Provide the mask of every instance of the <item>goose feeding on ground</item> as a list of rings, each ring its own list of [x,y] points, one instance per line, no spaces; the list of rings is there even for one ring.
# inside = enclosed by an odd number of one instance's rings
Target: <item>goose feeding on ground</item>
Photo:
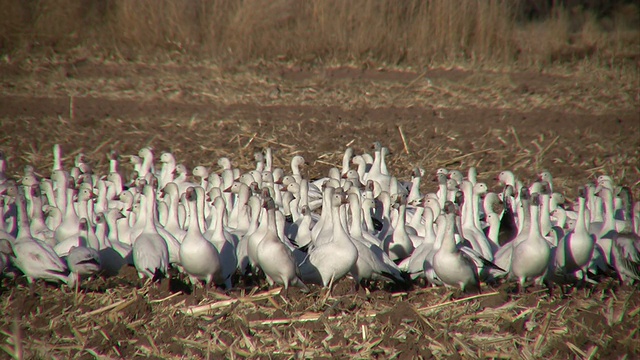
[[[25,202],[24,194],[13,185],[8,188],[8,194],[15,197],[15,201],[17,206],[18,226],[18,230],[15,242],[13,244],[13,251],[16,256],[11,258],[12,263],[20,270],[24,273],[30,286],[38,279],[55,282],[62,282],[69,284],[69,273],[66,265],[49,245],[32,237],[30,231]]]

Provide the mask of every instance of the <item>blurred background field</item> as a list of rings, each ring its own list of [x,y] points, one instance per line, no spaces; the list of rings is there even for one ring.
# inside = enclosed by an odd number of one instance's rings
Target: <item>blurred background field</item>
[[[640,58],[640,9],[637,1],[608,0],[604,1],[476,0],[424,1],[364,0],[342,1],[249,0],[241,1],[217,0],[113,0],[109,1],[69,0],[29,1],[0,0],[0,52],[18,57],[36,53],[88,53],[122,60],[159,59],[204,59],[234,65],[258,61],[290,61],[302,64],[355,63],[360,65],[427,66],[459,64],[487,67],[526,67],[543,68],[553,65],[580,64],[588,67],[637,69]]]

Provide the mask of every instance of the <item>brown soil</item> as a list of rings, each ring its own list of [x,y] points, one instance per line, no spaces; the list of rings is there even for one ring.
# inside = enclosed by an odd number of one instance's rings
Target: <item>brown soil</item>
[[[378,139],[390,148],[389,168],[406,181],[412,168],[419,165],[431,173],[441,166],[465,169],[477,165],[481,180],[496,188],[495,176],[500,169],[512,169],[528,183],[542,168],[552,172],[557,190],[574,197],[577,186],[604,172],[639,191],[640,121],[636,99],[619,84],[601,84],[609,100],[593,100],[598,111],[582,111],[567,94],[567,107],[555,106],[563,102],[562,86],[572,86],[590,95],[592,82],[579,77],[531,73],[499,74],[453,70],[410,71],[345,68],[328,69],[275,67],[213,70],[206,66],[162,66],[74,62],[27,69],[16,65],[0,67],[0,149],[8,155],[10,175],[18,175],[25,164],[34,164],[39,174],[50,174],[52,145],[61,143],[67,165],[78,152],[84,152],[100,172],[106,170],[109,149],[132,155],[147,144],[159,151],[170,150],[189,167],[202,164],[217,170],[216,158],[227,155],[244,170],[252,167],[254,150],[270,145],[275,151],[276,165],[285,167],[293,154],[302,154],[310,164],[306,170],[310,178],[324,176],[330,166],[339,166],[344,148],[351,145],[358,152],[366,151]],[[85,358],[96,354],[116,358],[220,358],[224,357],[287,358],[298,356],[317,358],[388,358],[513,357],[528,351],[549,358],[581,357],[594,351],[596,358],[639,357],[640,351],[637,327],[640,304],[636,288],[620,287],[613,281],[584,289],[572,289],[566,297],[536,289],[517,295],[509,285],[482,289],[491,295],[473,300],[455,302],[472,295],[417,286],[405,292],[379,284],[355,292],[350,278],[338,282],[330,295],[314,285],[309,295],[294,289],[266,300],[250,300],[253,284],[240,283],[233,290],[192,291],[178,278],[143,287],[133,268],[124,268],[117,277],[86,280],[78,295],[66,288],[38,283],[32,297],[23,279],[4,278],[0,284],[0,342],[7,345],[12,334],[22,338],[27,358]],[[505,106],[465,106],[486,84],[494,84]],[[185,308],[239,298],[246,299],[199,317],[182,313]],[[203,88],[218,80],[220,97],[197,97],[189,87],[199,81]],[[446,91],[428,94],[420,90],[427,79]],[[533,107],[529,101],[539,94],[556,96]],[[123,304],[92,315],[86,314],[122,300]],[[179,95],[163,90],[175,80]],[[423,191],[435,190],[431,182],[423,181]],[[399,96],[393,101],[384,97],[397,89]],[[264,322],[275,318],[287,323],[271,325]],[[315,321],[298,320],[319,313]],[[195,82],[189,83],[175,76],[181,74]],[[257,294],[269,290],[261,282]],[[503,76],[508,76],[508,85],[499,85]],[[427,307],[448,302],[452,303],[431,309]],[[123,160],[124,172],[131,169]],[[406,138],[406,150],[399,130]]]

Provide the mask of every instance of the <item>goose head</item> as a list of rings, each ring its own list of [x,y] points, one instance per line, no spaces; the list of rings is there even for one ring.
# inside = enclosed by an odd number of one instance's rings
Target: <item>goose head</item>
[[[192,173],[194,177],[199,180],[205,179],[208,177],[209,173],[207,169],[203,166],[197,166],[193,169]]]
[[[291,163],[292,166],[299,167],[306,164],[304,157],[300,156],[301,155],[297,155],[292,158]]]
[[[502,184],[507,185],[515,186],[515,176],[512,171],[504,170],[499,173],[496,178],[497,181]]]
[[[222,170],[232,169],[232,164],[229,158],[225,157],[220,157],[217,162],[219,166],[220,166]]]
[[[473,187],[473,193],[478,195],[481,197],[479,198],[484,198],[488,191],[488,188],[486,184],[485,183],[477,182]]]
[[[159,161],[160,163],[167,164],[175,164],[175,158],[173,154],[169,152],[163,152],[160,156]]]
[[[550,172],[548,171],[543,171],[538,174],[538,178],[540,181],[544,181],[550,183],[552,182],[552,176]]]
[[[281,168],[275,168],[274,170],[273,168],[272,174],[274,179],[274,183],[279,184],[281,184],[284,176],[284,170]]]
[[[451,170],[448,175],[449,179],[455,180],[458,184],[461,184],[464,180],[464,176],[461,171],[457,170]]]

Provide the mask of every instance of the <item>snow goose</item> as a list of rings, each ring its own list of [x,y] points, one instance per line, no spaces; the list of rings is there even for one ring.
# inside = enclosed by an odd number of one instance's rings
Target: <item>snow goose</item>
[[[360,175],[358,173],[355,169],[351,169],[346,172],[346,173],[342,175],[342,178],[347,180],[349,181],[355,186],[359,188],[363,188],[364,186],[360,179]]]
[[[353,276],[362,280],[389,280],[400,283],[404,281],[400,269],[382,249],[377,239],[363,230],[362,213],[362,208],[360,204],[361,195],[356,190],[347,195],[351,217],[351,226],[347,227],[346,220],[346,215],[342,226],[349,229],[349,234],[354,244],[358,250],[358,260],[355,266],[356,273],[351,272]]]
[[[236,201],[235,201],[231,212],[228,219],[228,227],[234,230],[240,234],[244,234],[248,230],[250,223],[250,219],[248,202],[251,195],[251,191],[248,185],[235,180],[224,192],[232,193],[236,195]]]
[[[463,180],[461,186],[460,185],[463,194],[462,209],[462,217],[461,215],[462,227],[458,230],[462,231],[461,236],[462,236],[471,243],[471,247],[482,254],[482,256],[490,261],[493,261],[493,248],[498,246],[495,244],[490,243],[485,234],[481,230],[476,227],[476,216],[475,211],[478,207],[478,200],[477,195],[474,195],[474,187],[469,181]]]
[[[180,196],[178,186],[172,182],[168,182],[161,192],[168,206],[167,220],[164,226],[165,229],[174,236],[181,243],[188,232],[181,228],[179,224],[178,212]]]
[[[356,170],[359,176],[359,179],[364,182],[364,177],[365,179],[366,174],[369,170],[369,167],[364,158],[360,155],[357,155],[352,158],[351,162],[357,166]]]
[[[408,204],[414,205],[421,202],[422,198],[420,191],[421,179],[424,174],[424,170],[416,167],[412,170],[411,184],[407,199]]]
[[[489,240],[497,244],[498,244],[499,240],[500,223],[500,219],[498,214],[494,212],[486,213],[485,220],[488,225],[486,229],[486,235]]]
[[[256,167],[255,169],[260,172],[264,171],[265,164],[264,161],[264,156],[263,152],[259,151],[255,151],[257,152],[254,152],[254,159],[256,163]]]
[[[57,242],[61,242],[70,237],[76,236],[78,232],[79,222],[79,218],[74,207],[74,203],[73,199],[75,190],[71,189],[66,189],[66,196],[63,217],[62,221],[55,231],[55,238]]]
[[[199,186],[198,184],[191,182],[187,180],[188,174],[187,167],[182,164],[177,164],[174,171],[175,176],[173,182],[177,185],[179,189],[179,193],[181,194],[185,192],[187,188]]]
[[[251,238],[258,228],[262,206],[262,200],[257,196],[251,196],[247,203],[250,209],[250,224],[247,231],[240,239],[236,247],[236,255],[238,263],[238,270],[244,275],[249,269],[250,261],[248,253],[248,247],[249,239]],[[255,235],[255,242],[259,241],[258,237],[259,235]]]
[[[363,180],[371,180],[377,183],[382,191],[390,191],[390,189],[392,178],[386,170],[386,165],[384,165],[384,157],[385,151],[383,151],[383,148],[379,142],[375,142],[374,145],[375,153],[374,157],[374,161],[369,172],[365,174]]]
[[[453,169],[455,170],[450,170],[448,174],[448,178],[455,181],[457,185],[461,185],[464,180],[465,180],[464,177],[463,173],[459,170]]]
[[[199,281],[203,281],[207,286],[212,283],[221,284],[225,282],[222,272],[222,266],[220,256],[217,249],[214,244],[203,237],[198,224],[198,219],[196,206],[197,196],[195,189],[190,187],[186,191],[186,198],[189,210],[187,233],[182,242],[180,248],[180,253],[181,265],[190,278],[191,284],[195,287]]]
[[[199,185],[204,189],[208,189],[208,181],[209,173],[208,169],[204,166],[197,166],[193,168],[192,173],[193,177],[197,180],[199,180]]]
[[[513,250],[519,243],[527,239],[531,230],[530,199],[530,195],[527,188],[525,187],[521,189],[519,198],[521,203],[517,206],[522,207],[523,224],[518,234],[512,239],[503,244],[496,252],[494,256],[494,263],[499,267],[508,271],[502,271],[490,270],[491,277],[498,278],[503,277],[509,274],[513,258]]]
[[[155,199],[153,189],[148,185],[144,187],[141,197],[142,204],[140,220],[144,225],[143,229],[140,235],[135,238],[132,249],[133,257],[133,262],[138,272],[139,277],[153,279],[167,274],[169,263],[169,252],[167,244],[160,235],[155,225],[153,217],[155,212]]]
[[[423,207],[424,227],[424,232],[425,234],[422,243],[417,246],[411,256],[402,261],[399,265],[399,267],[410,274],[412,279],[416,279],[420,277],[424,277],[424,263],[428,255],[434,247],[436,236],[433,225],[434,222],[433,217],[433,213],[429,207]]]
[[[540,232],[539,215],[540,217],[540,197],[537,193],[531,195],[530,215],[531,219],[528,237],[519,243],[514,245],[513,253],[511,263],[511,274],[519,280],[520,289],[524,289],[525,282],[530,279],[542,280],[546,275],[551,257],[551,250],[549,244]]]
[[[295,236],[291,237],[292,236],[287,235],[293,243],[294,241],[298,248],[304,248],[312,242],[311,229],[314,224],[309,207],[304,205],[301,210],[301,217],[300,221],[296,223],[296,229]]]
[[[415,245],[411,237],[407,233],[405,228],[406,210],[406,195],[398,195],[396,200],[399,208],[398,211],[398,216],[395,222],[393,232],[385,237],[382,243],[384,251],[386,252],[393,261],[399,262],[410,256],[414,249]]]
[[[617,271],[622,283],[631,284],[635,281],[640,281],[640,236],[633,231],[634,227],[634,219],[632,213],[632,205],[633,203],[631,191],[628,187],[621,187],[619,194],[624,220],[624,225],[621,230],[616,233],[612,249],[612,255],[613,265]]]
[[[603,202],[602,198],[596,195],[596,188],[594,184],[590,183],[586,185],[587,189],[587,205],[586,205],[590,212],[591,223],[601,224],[604,221],[603,216]],[[593,233],[594,228],[590,225],[590,229]]]
[[[43,211],[42,200],[39,186],[35,185],[28,190],[31,192],[31,201],[33,212],[30,224],[30,230],[33,237],[43,241],[50,246],[55,246],[56,242],[55,237],[55,232],[48,228],[45,222]]]
[[[260,268],[265,274],[270,285],[276,284],[283,285],[287,290],[289,285],[300,287],[304,293],[310,291],[299,277],[299,272],[293,255],[290,249],[284,245],[277,233],[276,226],[276,215],[275,202],[270,196],[263,200],[263,205],[267,212],[267,231],[259,243],[257,250],[257,263]]]
[[[514,189],[511,185],[507,185],[501,194],[502,195],[503,211],[500,218],[500,230],[498,236],[498,242],[499,246],[503,246],[507,243],[515,238],[521,228],[518,227],[518,220],[516,219],[516,215],[513,209],[515,208],[513,195]]]
[[[81,279],[98,273],[102,268],[102,263],[98,249],[94,248],[89,245],[87,240],[89,237],[88,233],[89,229],[88,221],[83,217],[80,221],[79,231],[80,231],[78,238],[80,239],[78,246],[72,246],[69,251],[66,260],[68,268],[71,273],[70,277],[75,285],[78,286]]]
[[[107,234],[112,229],[117,232],[115,225],[110,226],[109,223],[115,223],[118,215],[122,215],[115,209],[108,209],[106,215],[103,213],[96,214],[96,233],[98,228],[105,228],[106,232],[104,237],[98,236],[99,242],[99,257],[104,273],[108,275],[117,275],[122,267],[126,265],[133,265],[132,262],[131,255],[132,247],[117,240],[117,233],[111,236],[115,239],[111,240]]]
[[[542,191],[540,194],[540,200],[541,204],[540,213],[540,221],[541,233],[547,240],[554,247],[558,245],[558,241],[563,238],[564,232],[562,228],[553,225],[551,222],[550,206],[551,192],[547,182],[542,182]]]
[[[343,155],[342,162],[342,166],[341,175],[343,176],[347,174],[350,170],[350,164],[352,159],[354,155],[354,151],[351,147],[347,147]]]
[[[138,155],[142,160],[140,165],[140,169],[138,172],[138,176],[141,178],[146,178],[148,173],[154,174],[154,157],[152,149],[149,147],[145,147],[139,150]]]
[[[214,201],[215,213],[216,214],[214,222],[210,228],[203,234],[204,238],[211,242],[217,249],[220,255],[221,265],[221,276],[227,289],[232,288],[231,276],[235,271],[238,265],[238,263],[234,241],[229,234],[224,231],[223,220],[225,213],[225,206],[224,201],[221,197],[217,197]]]
[[[593,255],[595,242],[595,236],[589,233],[586,226],[589,222],[589,212],[585,211],[586,197],[586,192],[585,188],[580,188],[578,198],[578,217],[576,225],[574,229],[561,238],[555,251],[554,266],[554,275],[572,274],[579,271],[581,272],[583,283],[586,279],[587,275],[586,267],[589,263]]]
[[[332,239],[327,241],[316,241],[316,244],[309,249],[308,255],[305,259],[299,266],[302,280],[306,283],[312,283],[319,284],[325,287],[336,282],[348,273],[352,268],[356,262],[358,257],[358,251],[343,227],[340,221],[340,206],[347,203],[347,199],[341,194],[335,193],[333,188],[326,188],[326,196],[328,196],[330,201],[330,208],[326,208],[332,217],[330,221],[334,223],[333,230]]]
[[[541,182],[545,182],[548,184],[549,192],[552,193],[553,193],[553,178],[550,172],[545,170],[538,174],[538,177]]]
[[[173,154],[169,152],[164,152],[160,155],[159,162],[161,163],[161,167],[160,172],[158,177],[159,187],[162,190],[168,183],[173,181],[174,177],[174,171],[176,166],[176,162],[175,158]]]
[[[15,185],[10,185],[6,192],[11,196],[14,196],[17,207],[18,227],[18,231],[15,242],[13,244],[13,250],[15,257],[10,258],[14,265],[25,274],[31,289],[33,284],[36,279],[41,279],[46,281],[70,283],[67,266],[58,256],[49,245],[36,239],[31,236],[27,214],[24,194],[15,187]]]
[[[295,155],[291,160],[291,165],[292,175],[298,184],[302,179],[302,174],[301,176],[300,166],[306,164],[305,160],[302,156],[298,155]]]
[[[448,202],[445,206],[445,214],[444,235],[442,245],[438,251],[434,254],[432,266],[437,276],[446,286],[459,287],[463,292],[470,287],[474,287],[480,290],[478,270],[474,261],[470,259],[468,255],[457,248],[454,238],[455,210],[455,204]]]

